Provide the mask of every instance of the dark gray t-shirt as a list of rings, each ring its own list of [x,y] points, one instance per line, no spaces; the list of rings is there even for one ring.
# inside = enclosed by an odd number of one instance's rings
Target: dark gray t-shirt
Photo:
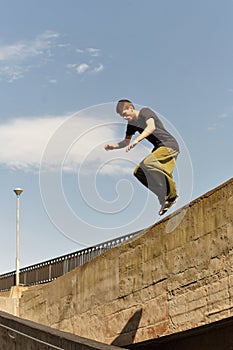
[[[166,130],[161,121],[158,117],[155,112],[148,108],[142,108],[139,113],[138,119],[136,121],[128,122],[126,132],[126,136],[131,136],[135,134],[135,132],[137,132],[142,133],[142,132],[146,127],[147,126],[146,121],[151,118],[153,118],[155,123],[156,128],[154,132],[146,138],[148,141],[152,143],[154,147],[153,151],[162,146],[168,147],[173,149],[179,152],[179,146],[175,138]]]

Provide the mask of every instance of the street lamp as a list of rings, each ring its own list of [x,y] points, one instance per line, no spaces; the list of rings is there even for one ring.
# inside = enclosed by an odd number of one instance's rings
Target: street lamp
[[[19,286],[19,231],[20,213],[20,196],[23,191],[24,190],[20,188],[16,188],[12,191],[14,191],[16,195],[16,282],[16,286]]]

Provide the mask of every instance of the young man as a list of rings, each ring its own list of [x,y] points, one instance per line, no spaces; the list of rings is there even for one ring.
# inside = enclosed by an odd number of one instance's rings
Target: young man
[[[125,147],[127,153],[141,141],[146,138],[153,146],[152,152],[135,168],[134,173],[135,177],[146,187],[156,194],[161,205],[159,215],[163,215],[170,208],[174,205],[177,199],[176,185],[173,179],[172,175],[175,165],[176,159],[179,153],[179,145],[175,139],[165,128],[155,112],[148,108],[143,108],[140,110],[136,110],[132,102],[126,99],[118,101],[116,109],[117,113],[121,116],[128,122],[127,125],[125,138],[117,144],[109,145],[110,144],[105,145],[105,150],[113,150]],[[132,141],[131,140],[132,136],[137,132],[140,134]]]

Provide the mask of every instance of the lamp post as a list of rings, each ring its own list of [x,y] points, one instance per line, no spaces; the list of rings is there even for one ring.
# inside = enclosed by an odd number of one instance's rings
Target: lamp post
[[[15,188],[14,191],[16,195],[16,283],[15,281],[16,286],[19,286],[19,231],[20,213],[20,196],[23,191],[23,189],[19,188]]]

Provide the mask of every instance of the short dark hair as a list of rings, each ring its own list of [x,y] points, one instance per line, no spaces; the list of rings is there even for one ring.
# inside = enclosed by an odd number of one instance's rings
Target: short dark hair
[[[122,99],[118,101],[116,108],[116,112],[119,114],[121,114],[123,110],[129,108],[131,106],[135,109],[134,105],[133,104],[130,100],[124,99]]]

